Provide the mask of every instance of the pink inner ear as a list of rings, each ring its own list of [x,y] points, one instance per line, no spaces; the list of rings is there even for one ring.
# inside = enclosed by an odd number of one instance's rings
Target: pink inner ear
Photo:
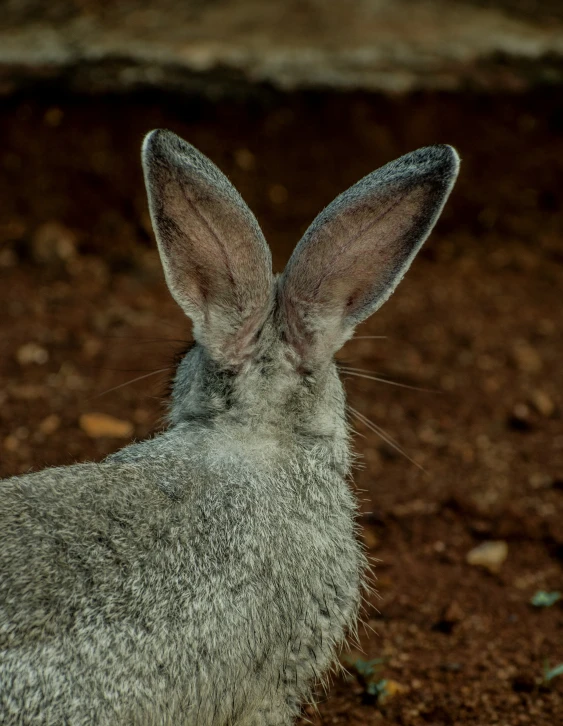
[[[370,194],[352,198],[349,203],[333,210],[329,207],[308,230],[297,249],[281,281],[283,306],[289,341],[301,359],[330,356],[344,343],[357,323],[376,309],[386,300],[404,273],[421,242],[420,228],[430,189],[428,185],[421,183],[397,194],[396,186],[373,190]]]
[[[363,252],[378,252],[376,236],[385,230],[378,230],[377,225],[383,225],[385,220],[403,201],[407,195],[406,192],[389,202],[385,208],[385,199],[378,200],[372,207],[368,200],[363,200],[356,205],[352,205],[345,211],[332,220],[325,223],[324,232],[321,237],[326,236],[330,241],[329,245],[325,239],[320,242],[325,246],[331,257],[321,265],[324,273],[323,277],[330,275],[342,277],[347,273],[351,273],[370,262],[361,256]],[[334,239],[342,239],[341,243],[336,246]],[[333,254],[330,254],[332,246],[336,247]]]
[[[207,159],[176,137],[159,146],[157,136],[155,148],[148,148],[145,161],[152,217],[168,286],[176,300],[194,323],[194,336],[206,347],[214,358],[228,366],[237,365],[248,356],[256,332],[269,310],[273,284],[270,252],[256,220],[227,178]]]
[[[243,304],[236,294],[237,284],[241,284],[235,262],[232,258],[237,250],[231,250],[224,239],[223,228],[228,227],[231,218],[231,232],[236,238],[236,220],[234,214],[229,214],[229,204],[217,194],[213,195],[202,188],[196,190],[179,179],[171,179],[165,185],[163,195],[163,221],[170,233],[164,237],[162,245],[168,262],[167,266],[177,299],[184,296],[195,307],[203,310],[210,301],[219,302],[223,299],[227,304]]]
[[[348,315],[352,313],[357,306],[359,295],[359,290],[349,295],[345,308]]]

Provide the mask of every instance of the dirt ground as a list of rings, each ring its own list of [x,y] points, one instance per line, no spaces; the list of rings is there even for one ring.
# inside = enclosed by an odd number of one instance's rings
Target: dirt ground
[[[396,439],[409,458],[399,454],[356,421],[359,462],[355,476],[365,542],[376,561],[377,590],[360,634],[363,651],[348,655],[350,676],[339,676],[303,715],[315,724],[504,724],[563,724],[563,675],[548,680],[546,672],[563,662],[563,601],[539,608],[529,602],[537,591],[563,591],[563,189],[563,96],[557,91],[521,97],[423,95],[393,99],[375,96],[307,94],[287,97],[266,92],[241,100],[142,97],[58,98],[52,95],[3,99],[0,109],[0,475],[7,476],[50,465],[101,458],[134,436],[141,438],[161,427],[166,388],[175,354],[189,339],[189,326],[165,289],[150,230],[138,156],[143,134],[157,125],[172,128],[204,151],[226,171],[256,213],[271,244],[278,271],[313,216],[340,191],[377,166],[422,144],[445,141],[457,145],[463,160],[461,178],[437,228],[401,286],[385,307],[358,330],[358,336],[387,336],[382,339],[355,338],[339,355],[351,365],[403,384],[432,390],[418,391],[361,378],[348,378],[349,401]],[[467,562],[467,554],[481,542],[503,541],[509,554],[494,572]],[[361,678],[362,661],[381,659],[372,677]],[[106,413],[120,420],[100,424],[93,413]],[[106,424],[113,436],[95,437]]]

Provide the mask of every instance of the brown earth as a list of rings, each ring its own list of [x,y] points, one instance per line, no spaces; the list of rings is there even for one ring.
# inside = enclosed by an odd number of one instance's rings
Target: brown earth
[[[545,679],[545,669],[563,662],[563,601],[542,609],[529,604],[537,590],[563,591],[563,325],[563,99],[554,92],[518,97],[421,95],[396,99],[356,95],[260,95],[215,104],[193,98],[11,98],[0,103],[0,475],[7,476],[50,465],[103,457],[126,442],[116,435],[143,437],[161,426],[165,385],[176,353],[189,338],[189,327],[165,289],[150,233],[138,156],[143,133],[156,126],[170,126],[212,157],[231,177],[262,222],[280,270],[300,234],[323,205],[366,172],[412,148],[437,141],[456,144],[463,159],[461,179],[439,225],[397,293],[357,334],[388,336],[377,340],[357,338],[340,355],[355,366],[404,384],[431,389],[423,392],[358,378],[347,380],[351,403],[394,437],[420,470],[357,422],[356,448],[362,456],[356,474],[366,543],[376,562],[378,592],[366,616],[369,628],[360,632],[364,654],[352,653],[349,677],[336,677],[327,693],[319,692],[318,712],[309,706],[305,713],[314,724],[557,724],[563,720],[563,676]],[[506,542],[509,555],[496,574],[466,563],[467,552],[488,539]],[[354,676],[362,666],[356,660],[383,659],[370,684]],[[160,369],[158,373],[104,394],[106,390]],[[387,698],[369,694],[386,679]],[[122,422],[99,421],[91,413],[111,414]],[[104,425],[116,436],[94,438]]]

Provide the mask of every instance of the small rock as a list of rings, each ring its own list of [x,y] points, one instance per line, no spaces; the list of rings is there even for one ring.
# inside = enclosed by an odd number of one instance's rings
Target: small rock
[[[493,573],[499,572],[502,565],[506,559],[508,554],[508,544],[504,541],[485,541],[468,552],[466,556],[467,563],[473,566],[479,566],[484,568]]]
[[[558,327],[553,320],[549,319],[541,319],[538,323],[538,332],[542,335],[548,337],[553,335],[558,331]]]
[[[555,404],[548,394],[540,390],[534,390],[530,396],[530,401],[531,403],[538,413],[547,418],[553,415],[555,408]]]
[[[20,441],[22,441],[28,438],[29,434],[29,430],[28,428],[24,426],[20,426],[15,429],[13,433],[16,438]]]
[[[58,222],[48,222],[39,226],[32,237],[31,246],[32,257],[35,262],[41,264],[49,264],[55,262],[65,262],[73,259],[76,255],[76,238],[73,232]]]
[[[249,150],[245,148],[240,148],[235,151],[234,155],[235,161],[238,167],[245,171],[249,171],[255,168],[255,157],[253,153]]]
[[[375,535],[373,531],[364,527],[362,535],[363,540],[366,546],[370,551],[377,548],[379,544],[379,538]]]
[[[30,342],[21,346],[16,353],[16,358],[20,365],[36,364],[41,365],[45,364],[49,359],[49,354],[46,349],[34,342]]]
[[[443,614],[443,619],[448,622],[455,623],[462,621],[465,618],[464,613],[459,604],[454,599],[448,606],[445,610]]]
[[[17,264],[18,260],[16,253],[10,248],[8,247],[0,250],[0,268],[6,268],[13,267]]]
[[[396,696],[407,692],[409,689],[396,681],[390,679],[386,679],[380,682],[381,686],[377,701],[381,706],[385,703]]]
[[[86,380],[78,373],[74,364],[69,361],[65,361],[61,366],[57,375],[59,381],[66,389],[73,390],[83,390],[86,386]]]
[[[452,601],[443,611],[441,617],[432,627],[433,630],[447,634],[451,634],[456,624],[463,620],[465,616],[460,606],[456,601]]]
[[[546,474],[539,472],[534,472],[529,476],[528,480],[530,487],[536,490],[547,489],[551,487],[553,482],[552,477]]]
[[[519,341],[514,346],[512,350],[512,357],[517,368],[522,371],[528,373],[538,373],[542,367],[542,360],[538,352],[530,344],[525,341]]]
[[[82,350],[86,357],[90,359],[94,358],[98,354],[102,348],[102,343],[100,339],[95,337],[89,337],[84,340],[82,346]]]
[[[11,218],[7,222],[0,224],[0,245],[10,242],[18,241],[23,239],[27,231],[27,224],[21,220],[16,218]]]
[[[44,120],[45,124],[51,127],[58,127],[62,121],[64,116],[64,112],[60,108],[56,107],[51,107],[44,113]]]
[[[93,412],[81,415],[79,421],[80,428],[89,436],[93,438],[109,437],[116,438],[131,438],[134,429],[132,423],[128,421],[122,420],[106,414]]]
[[[271,186],[268,193],[271,202],[277,205],[282,204],[286,202],[288,198],[288,194],[287,190],[282,184],[276,184]]]
[[[6,436],[3,442],[3,446],[6,450],[10,452],[14,452],[18,449],[20,442],[18,438],[11,434]]]
[[[26,455],[28,452],[27,447],[22,447],[22,443],[28,438],[29,430],[25,427],[19,427],[12,432],[12,433],[5,437],[3,444],[5,450],[11,453],[17,452],[20,455]]]
[[[511,428],[517,431],[527,431],[531,429],[533,424],[532,422],[531,413],[529,406],[522,403],[520,403],[515,405],[509,418],[508,423]]]
[[[50,414],[40,422],[39,427],[40,432],[46,435],[50,435],[54,433],[59,428],[61,421],[59,416],[55,414]]]

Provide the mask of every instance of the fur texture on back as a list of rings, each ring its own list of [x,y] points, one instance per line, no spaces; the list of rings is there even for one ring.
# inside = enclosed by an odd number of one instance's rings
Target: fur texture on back
[[[225,176],[197,150],[168,131],[154,131],[144,140],[143,163],[152,219],[169,289],[194,324],[195,345],[180,362],[174,378],[168,430],[152,439],[130,445],[103,461],[49,469],[0,482],[0,723],[6,726],[116,725],[155,726],[279,726],[292,724],[314,685],[330,667],[357,615],[366,563],[355,536],[355,502],[347,483],[350,466],[344,394],[332,356],[359,323],[388,298],[436,221],[457,175],[458,159],[454,150],[443,145],[418,150],[374,172],[343,194],[317,217],[299,244],[282,277],[273,279],[269,250],[255,218]]]

